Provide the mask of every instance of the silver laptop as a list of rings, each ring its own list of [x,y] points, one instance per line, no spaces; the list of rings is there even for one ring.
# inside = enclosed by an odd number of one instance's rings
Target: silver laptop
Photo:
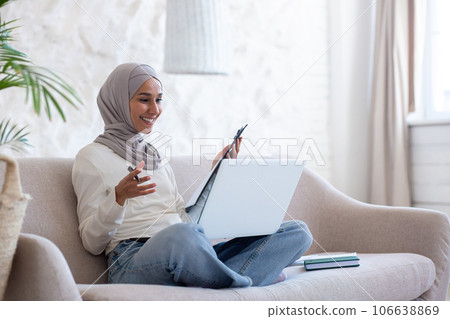
[[[272,234],[277,231],[282,222],[301,175],[304,167],[304,162],[297,162],[293,159],[285,160],[283,164],[280,159],[266,159],[258,161],[246,159],[230,160],[224,159],[220,165],[219,169],[209,190],[204,198],[204,205],[194,215],[198,224],[202,225],[208,238],[215,239]]]

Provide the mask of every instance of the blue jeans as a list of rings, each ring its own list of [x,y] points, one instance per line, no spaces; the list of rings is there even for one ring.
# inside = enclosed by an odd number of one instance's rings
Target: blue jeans
[[[160,284],[165,285],[192,286],[210,288],[261,286],[272,284],[285,267],[301,257],[311,245],[312,237],[306,224],[300,221],[288,221],[282,223],[278,231],[271,235],[236,238],[213,246],[205,236],[201,226],[191,223],[179,223],[166,228],[144,243],[127,240],[121,242],[108,255],[108,277],[110,283]]]

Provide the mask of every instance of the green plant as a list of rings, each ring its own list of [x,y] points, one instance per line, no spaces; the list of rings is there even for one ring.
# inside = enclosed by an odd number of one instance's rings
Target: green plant
[[[24,147],[29,146],[27,137],[29,133],[24,131],[26,127],[18,128],[16,123],[11,125],[10,120],[3,119],[0,123],[0,145],[6,146],[15,151],[20,152],[26,151]]]
[[[17,87],[26,89],[26,101],[28,101],[31,95],[34,110],[39,116],[43,109],[49,120],[52,120],[52,109],[56,111],[65,122],[66,118],[64,111],[58,101],[62,99],[70,105],[76,108],[83,102],[74,89],[56,73],[44,67],[38,66],[31,61],[26,54],[11,47],[10,42],[14,40],[11,34],[18,27],[12,25],[18,20],[5,21],[0,17],[0,90]],[[22,151],[24,147],[17,147],[18,143],[22,143],[22,146],[28,146],[27,140],[23,138],[29,133],[24,135],[24,128],[18,129],[17,125],[13,125],[8,121],[3,120],[0,141],[0,145],[8,146],[17,151]],[[0,0],[0,8],[12,1],[10,0]]]

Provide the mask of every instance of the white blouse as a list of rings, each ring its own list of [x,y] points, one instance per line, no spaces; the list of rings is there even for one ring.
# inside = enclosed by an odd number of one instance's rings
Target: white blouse
[[[120,241],[136,237],[151,237],[168,226],[181,222],[191,222],[185,211],[184,201],[178,191],[173,171],[168,163],[157,170],[151,171],[143,171],[139,176],[151,176],[149,183],[156,183],[156,192],[150,194],[125,200],[124,206],[120,206],[116,201],[115,194],[115,186],[129,173],[127,169],[130,164],[105,145],[97,143],[91,143],[80,150],[75,159],[72,174],[72,181],[78,201],[77,211],[79,222],[79,230],[82,242],[86,250],[95,255],[101,254],[104,250],[107,255]]]

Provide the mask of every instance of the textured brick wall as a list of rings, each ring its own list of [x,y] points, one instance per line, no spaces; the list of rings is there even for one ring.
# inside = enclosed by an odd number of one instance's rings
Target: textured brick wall
[[[313,138],[326,163],[325,167],[309,164],[325,177],[329,177],[328,107],[329,103],[329,65],[327,55],[321,55],[328,46],[328,1],[258,0],[244,1],[230,0],[232,67],[228,76],[202,76],[165,74],[162,70],[165,24],[165,0],[145,1],[121,1],[77,0],[83,10],[73,1],[57,0],[19,0],[2,9],[3,19],[20,18],[15,47],[27,53],[36,62],[66,74],[85,100],[85,104],[80,110],[66,109],[68,119],[65,124],[57,117],[50,123],[42,118],[38,119],[33,113],[31,105],[25,105],[22,92],[14,89],[0,92],[1,117],[9,117],[19,124],[29,126],[33,148],[28,156],[52,156],[73,157],[82,146],[90,142],[102,131],[103,125],[95,101],[98,90],[109,73],[117,64],[134,60],[148,63],[158,70],[165,86],[165,110],[155,129],[172,136],[172,154],[190,154],[192,150],[192,139],[200,137],[218,138],[231,137],[242,123],[251,123],[245,135],[253,145],[259,138],[279,138],[298,139],[300,146],[305,138]],[[276,156],[276,148],[267,141],[261,151]],[[295,157],[300,147],[290,147],[289,155]]]

